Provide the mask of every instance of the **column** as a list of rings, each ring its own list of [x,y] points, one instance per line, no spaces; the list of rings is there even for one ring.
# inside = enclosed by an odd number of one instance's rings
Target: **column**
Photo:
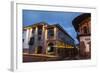
[[[35,33],[34,40],[35,38],[34,44],[35,49],[34,47],[35,50],[35,53],[37,53],[37,49],[38,43],[38,27],[36,27],[35,29]]]
[[[54,38],[55,42],[54,47],[55,45],[54,52],[55,50],[55,55],[58,55],[58,51],[56,50],[59,50],[55,47],[57,47],[57,29],[58,28],[54,27]]]
[[[44,34],[45,32],[44,38],[44,42],[45,48],[44,49],[44,53],[47,54],[47,46],[48,48],[47,43],[47,29],[46,27]]]
[[[46,49],[45,42],[45,28],[43,24],[42,31],[42,45],[43,49],[42,52],[45,53],[45,47]]]

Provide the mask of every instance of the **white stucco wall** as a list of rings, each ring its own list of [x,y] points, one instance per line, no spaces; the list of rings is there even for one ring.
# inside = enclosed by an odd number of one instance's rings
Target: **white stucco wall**
[[[30,38],[32,35],[31,33],[32,29],[27,29],[27,30],[23,32],[23,38],[24,40],[23,45],[23,49],[28,49],[29,47],[28,43]]]

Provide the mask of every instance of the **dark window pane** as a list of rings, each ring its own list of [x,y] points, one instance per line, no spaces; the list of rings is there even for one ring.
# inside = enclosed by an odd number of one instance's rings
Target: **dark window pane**
[[[38,37],[38,40],[41,40],[41,37]]]
[[[88,32],[88,31],[87,27],[84,27],[83,30],[84,30],[84,34],[87,34]]]
[[[39,35],[43,34],[42,33],[42,29],[39,29],[38,32]]]
[[[48,36],[54,36],[54,32],[53,29],[49,29],[48,32]]]

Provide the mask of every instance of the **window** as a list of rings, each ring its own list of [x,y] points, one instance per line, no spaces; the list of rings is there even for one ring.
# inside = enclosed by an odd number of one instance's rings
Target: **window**
[[[59,39],[63,40],[61,41],[66,41],[68,39],[63,32],[59,31],[58,35],[59,37]]]
[[[48,32],[48,36],[54,36],[54,30],[53,29],[49,29]]]
[[[42,33],[42,27],[39,26],[38,29],[38,35],[41,35]]]
[[[41,39],[40,35],[38,38],[39,42]]]
[[[87,34],[88,32],[88,30],[86,26],[83,28],[84,34]]]
[[[24,38],[22,41],[24,42]]]
[[[43,34],[42,33],[42,29],[39,29],[38,32],[39,35]]]
[[[34,37],[31,37],[29,41],[29,45],[34,45]]]
[[[36,29],[32,28],[32,34],[34,34],[35,30]]]

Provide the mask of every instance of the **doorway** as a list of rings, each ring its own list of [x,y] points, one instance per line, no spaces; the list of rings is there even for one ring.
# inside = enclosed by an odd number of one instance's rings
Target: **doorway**
[[[41,54],[42,52],[42,48],[43,50],[42,46],[38,46],[37,50],[37,54]]]
[[[48,46],[47,52],[48,50],[49,54],[50,52],[54,52],[54,44],[53,43],[49,43]]]

